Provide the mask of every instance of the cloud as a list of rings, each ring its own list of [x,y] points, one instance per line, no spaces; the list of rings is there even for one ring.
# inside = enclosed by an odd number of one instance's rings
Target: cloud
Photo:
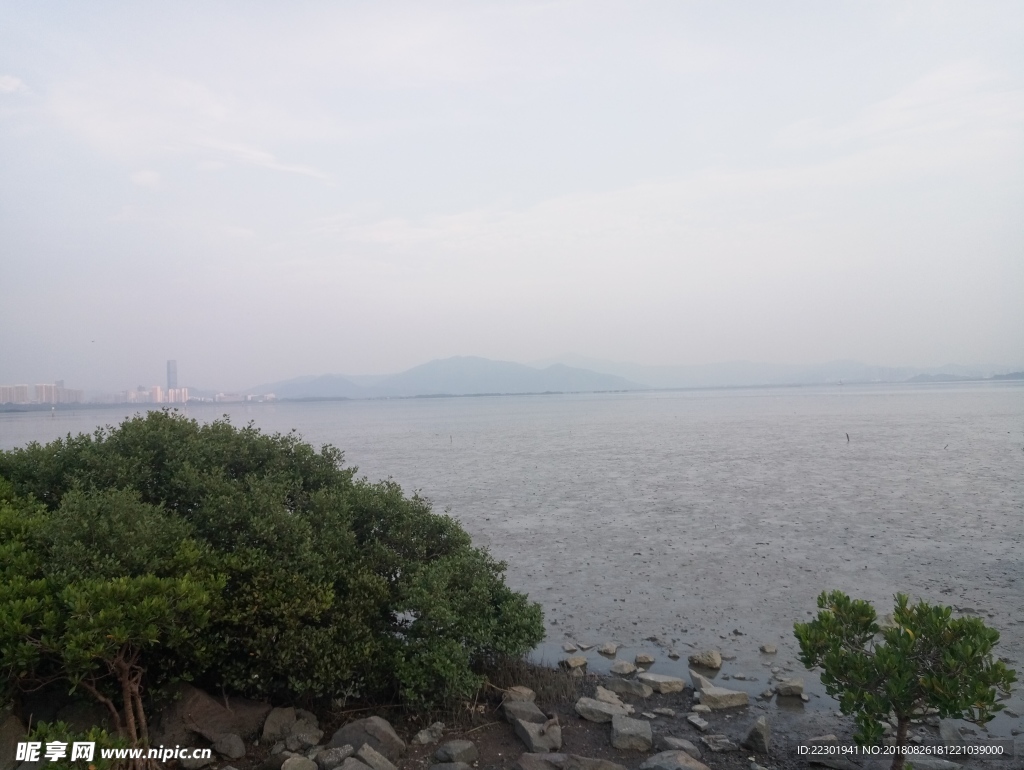
[[[283,162],[276,158],[273,154],[261,149],[239,144],[234,144],[212,141],[202,141],[197,144],[207,149],[217,150],[223,153],[236,162],[276,171],[301,175],[328,181],[330,177],[327,173],[311,167]]]
[[[159,186],[162,178],[158,172],[150,170],[142,170],[131,174],[131,180],[136,186],[150,188],[155,188]]]
[[[0,75],[0,93],[13,93],[26,88],[22,80],[14,76],[8,75]]]

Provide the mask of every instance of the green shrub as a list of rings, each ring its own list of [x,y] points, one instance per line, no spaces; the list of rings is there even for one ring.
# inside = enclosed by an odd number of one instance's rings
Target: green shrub
[[[64,722],[47,723],[39,722],[32,730],[27,740],[42,743],[44,752],[47,743],[58,742],[66,744],[67,756],[55,761],[45,760],[44,766],[50,770],[82,770],[81,760],[71,761],[72,747],[75,742],[89,742],[95,744],[93,758],[89,763],[89,770],[117,770],[132,764],[130,760],[103,759],[102,749],[124,749],[129,747],[127,741],[98,727],[92,728],[84,732],[77,732]],[[145,763],[135,762],[140,765]]]
[[[813,622],[794,624],[801,651],[800,660],[809,668],[822,666],[821,680],[829,694],[838,698],[843,714],[854,714],[858,730],[855,737],[859,745],[877,745],[883,737],[883,721],[893,712],[897,720],[895,746],[905,747],[910,720],[933,708],[941,718],[956,717],[983,724],[1005,707],[995,701],[997,689],[1008,693],[1016,674],[991,655],[1000,634],[972,616],[951,620],[951,608],[920,602],[911,606],[906,595],[895,595],[894,625],[881,629],[871,604],[862,600],[852,600],[840,590],[818,596],[819,613]],[[903,766],[904,756],[898,749],[891,768],[898,770]]]
[[[481,680],[472,672],[493,656],[522,655],[543,638],[541,608],[504,585],[504,565],[472,545],[469,537],[451,517],[434,514],[424,499],[406,496],[393,482],[370,483],[342,465],[342,453],[329,445],[317,451],[293,433],[267,435],[250,425],[239,429],[222,420],[203,425],[172,412],[152,412],[98,432],[0,453],[0,502],[0,564],[0,572],[13,578],[0,587],[0,664],[8,686],[32,686],[61,676],[119,706],[123,726],[133,712],[115,678],[99,675],[108,667],[133,659],[150,687],[181,677],[253,696],[296,697],[346,694],[424,704],[469,696]]]

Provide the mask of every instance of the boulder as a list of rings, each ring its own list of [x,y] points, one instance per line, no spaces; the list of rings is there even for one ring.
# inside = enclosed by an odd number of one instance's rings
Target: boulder
[[[620,695],[626,695],[643,698],[650,697],[653,693],[653,689],[650,685],[634,680],[627,680],[612,677],[605,682],[605,688]]]
[[[216,699],[192,685],[180,683],[171,690],[172,701],[149,724],[150,745],[156,746],[195,745],[197,734],[212,743],[222,734],[234,733],[247,742],[257,737],[271,709],[271,705],[237,697],[229,697],[227,709],[223,699]]]
[[[713,710],[717,710],[745,706],[749,705],[749,695],[744,691],[737,691],[719,687],[711,686],[701,691],[701,705],[704,705]]]
[[[471,763],[477,761],[479,754],[477,748],[471,741],[465,740],[453,740],[442,744],[435,753],[435,758],[440,762],[458,762]]]
[[[624,766],[607,760],[582,757],[570,754],[552,753],[540,754],[524,753],[518,759],[515,766],[516,770],[627,770]]]
[[[518,685],[510,688],[505,692],[504,700],[507,702],[512,701],[523,701],[534,702],[536,699],[536,693],[531,689],[527,687]]]
[[[676,716],[676,712],[674,709],[666,708],[656,708],[652,711],[657,715],[666,717],[671,718]]]
[[[370,767],[354,757],[348,757],[338,768],[338,770],[371,770]]]
[[[347,745],[361,747],[365,742],[393,763],[406,751],[406,745],[396,734],[390,723],[378,716],[372,716],[349,723],[335,732],[329,744],[330,748]]]
[[[617,715],[612,718],[611,745],[615,748],[623,750],[649,751],[653,744],[653,738],[651,726],[648,721],[635,719],[625,716]]]
[[[654,657],[648,654],[644,653],[640,653],[635,656],[634,663],[637,665],[652,665],[655,661]]]
[[[222,756],[229,759],[238,759],[246,755],[246,750],[245,744],[241,737],[236,734],[230,733],[225,733],[220,736],[212,743],[212,749]]]
[[[691,664],[714,670],[720,669],[722,664],[722,658],[721,653],[716,650],[706,650],[689,656],[688,660]]]
[[[701,737],[701,741],[713,752],[728,752],[737,750],[738,746],[730,740],[728,736],[721,734],[706,735]]]
[[[12,770],[19,763],[15,758],[18,743],[26,740],[26,727],[19,719],[10,712],[0,711],[0,770]]]
[[[654,691],[664,694],[679,692],[683,691],[686,685],[685,680],[676,677],[646,672],[641,672],[637,677],[638,682],[649,685]]]
[[[581,717],[591,722],[602,723],[611,721],[616,716],[624,716],[628,713],[622,704],[613,704],[590,698],[582,697],[575,703],[575,710]]]
[[[571,670],[584,668],[587,664],[587,657],[578,655],[567,658],[561,661],[560,665],[564,668]]]
[[[445,725],[441,722],[435,722],[428,727],[419,731],[413,739],[413,742],[421,745],[425,745],[435,743],[442,737]]]
[[[178,759],[179,767],[183,768],[183,770],[198,770],[212,764],[214,760],[212,757],[198,758]],[[294,767],[289,770],[296,770]]]
[[[323,749],[315,756],[315,762],[319,770],[334,770],[338,767],[347,759],[353,756],[354,752],[354,748],[350,745]]]
[[[514,724],[515,720],[520,719],[524,721],[536,723],[543,723],[547,721],[548,717],[537,707],[535,703],[527,701],[506,701],[502,706],[503,713],[510,724]]]
[[[698,747],[688,740],[673,736],[665,735],[659,737],[656,742],[662,749],[669,750],[684,751],[692,757],[696,759],[701,759],[701,753]]]
[[[286,708],[278,707],[271,710],[267,716],[263,726],[262,742],[271,743],[284,739],[291,734],[291,729],[297,720],[295,709],[291,707]]]
[[[760,652],[766,654],[777,654],[777,647],[772,644],[764,644],[760,646]]]
[[[691,707],[691,712],[699,714],[709,714],[711,711],[710,707],[700,704],[696,704]]]
[[[714,686],[713,682],[690,668],[688,672],[693,684],[693,688],[698,692],[702,692],[704,688]]]
[[[531,753],[557,752],[561,748],[562,742],[560,725],[549,722],[539,724],[517,720],[512,724],[517,735],[524,743]]]
[[[685,751],[679,750],[664,751],[649,758],[639,766],[640,770],[710,770],[706,765]]]
[[[703,732],[709,729],[709,723],[697,714],[694,713],[687,716],[687,721],[696,728]]]
[[[622,701],[618,694],[599,685],[595,688],[595,699],[607,703],[615,705],[622,705]]]
[[[437,763],[430,765],[429,770],[472,770],[472,766],[463,762],[446,762],[444,763]]]
[[[273,753],[257,766],[257,770],[279,770],[285,761],[290,756],[280,753],[275,754]]]
[[[286,759],[281,766],[281,770],[318,770],[316,763],[314,761],[302,756],[293,756]]]
[[[569,642],[565,642],[562,646],[563,651],[567,653],[572,653],[577,652],[578,649],[577,646]]]
[[[802,679],[794,678],[780,681],[775,685],[774,689],[777,695],[784,696],[798,697],[804,694],[804,685]]]
[[[751,726],[742,742],[743,747],[761,754],[768,755],[770,748],[770,731],[766,716],[760,716]]]
[[[625,660],[616,660],[610,668],[611,673],[619,675],[628,675],[636,671],[637,669],[635,665]]]
[[[619,646],[617,643],[612,642],[608,642],[603,644],[598,647],[598,653],[605,655],[615,655]]]
[[[296,722],[293,726],[292,732],[285,738],[285,748],[290,751],[296,752],[305,750],[318,744],[323,736],[323,731],[316,729],[312,729],[309,723],[301,722]],[[294,725],[302,725],[302,730],[296,730]]]
[[[396,766],[380,753],[373,749],[368,743],[362,745],[356,753],[356,757],[362,762],[374,770],[397,770]]]

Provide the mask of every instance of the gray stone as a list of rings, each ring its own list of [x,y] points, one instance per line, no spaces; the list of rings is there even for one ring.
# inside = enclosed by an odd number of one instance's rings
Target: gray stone
[[[518,770],[627,770],[624,766],[608,760],[589,758],[569,754],[553,753],[538,754],[524,753],[518,759],[514,767]]]
[[[739,747],[729,739],[728,736],[721,734],[706,735],[701,737],[701,740],[711,751],[716,753],[734,751]]]
[[[652,687],[654,691],[664,694],[668,694],[683,691],[686,685],[685,680],[677,677],[643,672],[637,675],[637,680]]]
[[[615,748],[625,750],[649,751],[653,744],[653,736],[651,726],[648,721],[635,719],[625,716],[617,715],[612,718],[611,745]]]
[[[441,762],[460,762],[471,763],[476,761],[479,755],[476,747],[471,741],[465,740],[453,740],[442,744],[435,753],[435,758]]]
[[[295,756],[287,758],[281,766],[281,770],[318,770],[316,763],[308,758],[300,756]]]
[[[653,720],[657,718],[656,714],[652,712],[641,712],[641,716],[649,720]]]
[[[350,745],[340,746],[341,747],[326,748],[318,752],[315,758],[315,762],[319,770],[334,770],[338,767],[347,759],[353,756],[355,752],[354,748]]]
[[[674,649],[670,649],[667,654],[668,657],[673,660],[677,660],[681,657],[679,653]]]
[[[259,736],[271,709],[270,705],[235,696],[228,698],[215,698],[189,684],[181,683],[168,688],[166,706],[154,715],[149,725],[150,746],[195,746],[197,734],[212,744],[221,734],[234,733],[247,742]],[[275,739],[266,742],[273,743]]]
[[[317,745],[323,736],[323,731],[318,729],[312,730],[310,723],[300,722],[296,722],[303,726],[304,730],[300,732],[294,731],[285,738],[285,747],[290,751],[301,751]]]
[[[639,766],[639,770],[710,770],[706,765],[683,750],[664,751],[649,758]]]
[[[295,709],[297,722],[298,721],[304,722],[312,726],[313,729],[319,729],[319,721],[317,716],[313,712],[300,708]]]
[[[689,656],[688,660],[691,664],[714,670],[720,669],[722,664],[722,654],[716,650],[706,650]]]
[[[441,722],[435,722],[428,727],[419,731],[413,739],[413,742],[421,745],[425,745],[435,743],[442,737],[445,725]]]
[[[653,693],[653,689],[651,686],[635,680],[627,680],[612,677],[607,680],[604,685],[607,689],[620,695],[627,695],[635,697],[645,698],[650,697]]]
[[[338,766],[338,770],[371,770],[368,765],[365,764],[354,757],[350,757],[345,759],[342,764]]]
[[[263,762],[258,765],[257,770],[279,770],[288,756],[282,753],[268,756]]]
[[[365,764],[374,770],[397,770],[396,766],[385,757],[374,749],[368,744],[363,744],[356,753],[356,757]]]
[[[25,741],[26,731],[25,725],[15,716],[9,712],[0,712],[4,716],[0,717],[0,770],[12,770],[18,762],[15,758],[17,746],[19,742]]]
[[[214,761],[212,757],[206,758],[196,758],[182,759],[178,760],[179,766],[185,770],[198,770],[209,765]],[[298,770],[295,768],[289,768],[289,770]]]
[[[283,708],[277,707],[271,710],[264,723],[262,741],[266,743],[270,743],[282,740],[290,734],[292,725],[298,720],[293,707]]]
[[[548,717],[537,707],[535,703],[526,701],[507,701],[503,704],[502,709],[507,721],[512,724],[518,719],[529,722],[538,723],[543,723],[547,721]]]
[[[622,705],[622,701],[618,694],[599,685],[595,688],[595,699],[607,703],[615,705]]]
[[[638,670],[634,664],[624,660],[616,660],[610,668],[611,673],[619,675],[628,675]]]
[[[688,740],[672,736],[659,736],[658,744],[668,750],[675,750],[684,751],[692,757],[696,759],[701,759],[702,755],[698,747]]]
[[[272,747],[270,751],[270,755],[275,755],[280,754],[285,751],[285,745],[283,741],[279,741]]]
[[[742,743],[743,747],[761,754],[768,754],[770,749],[770,730],[766,716],[760,716],[753,724],[750,728]]]
[[[512,687],[505,691],[504,702],[515,701],[521,701],[534,702],[536,699],[536,693],[528,687],[518,685]]]
[[[561,748],[562,742],[560,725],[551,721],[539,724],[517,720],[513,724],[515,732],[527,747],[531,753],[557,752]]]
[[[443,763],[437,763],[430,765],[429,770],[472,770],[472,766],[464,762],[445,762]]]
[[[246,755],[246,750],[245,744],[241,737],[232,733],[221,734],[213,743],[212,747],[218,754],[229,759],[238,759]]]
[[[562,645],[563,651],[567,653],[572,653],[577,652],[578,649],[576,645],[571,643],[567,642]]]
[[[581,717],[591,722],[604,723],[611,721],[614,716],[619,715],[625,716],[627,712],[623,704],[614,704],[587,697],[582,697],[575,703],[575,710]]]
[[[809,764],[827,767],[833,770],[860,770],[860,766],[853,762],[839,757],[815,756],[808,759]],[[885,767],[889,767],[889,763],[886,763]]]
[[[565,668],[571,670],[584,668],[587,664],[587,658],[584,656],[573,656],[563,660],[560,664]]]
[[[697,714],[694,713],[687,716],[687,721],[692,725],[703,732],[709,729],[709,723]]]
[[[693,684],[694,689],[699,692],[702,692],[707,687],[714,686],[713,682],[692,669],[691,668],[688,672]]]
[[[636,665],[652,665],[655,661],[654,657],[648,654],[644,653],[636,654],[634,661]]]
[[[696,704],[691,707],[691,712],[699,714],[708,714],[711,712],[711,708],[705,705],[701,704]]]
[[[377,715],[348,723],[333,734],[329,746],[333,747],[346,745],[361,746],[366,743],[383,755],[390,761],[394,762],[403,755],[406,749],[406,744],[396,734],[390,723]]]
[[[772,644],[765,644],[760,646],[760,652],[766,654],[777,654],[777,647]]]
[[[605,655],[615,655],[619,646],[617,643],[612,642],[608,642],[603,644],[598,647],[598,653]]]
[[[918,758],[912,756],[909,761],[913,766],[914,770],[960,770],[960,765],[951,761],[939,758],[929,757]]]
[[[798,697],[804,694],[804,684],[802,679],[795,678],[791,679],[782,680],[776,684],[774,688],[777,695],[782,696]]]
[[[652,711],[658,715],[667,717],[671,718],[676,716],[676,711],[672,709],[668,708],[656,708]]]
[[[706,706],[713,710],[717,710],[745,706],[749,705],[749,695],[744,691],[737,691],[719,687],[707,687],[701,691],[701,704]]]
[[[947,719],[941,719],[939,726],[939,731],[940,739],[945,746],[950,747],[957,747],[965,745],[964,737],[960,731],[960,727],[957,720]]]

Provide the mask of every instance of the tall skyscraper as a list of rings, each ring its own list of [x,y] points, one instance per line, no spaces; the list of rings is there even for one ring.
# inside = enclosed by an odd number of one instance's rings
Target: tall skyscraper
[[[177,365],[176,360],[167,360],[167,390],[177,389],[178,386],[177,381]]]

